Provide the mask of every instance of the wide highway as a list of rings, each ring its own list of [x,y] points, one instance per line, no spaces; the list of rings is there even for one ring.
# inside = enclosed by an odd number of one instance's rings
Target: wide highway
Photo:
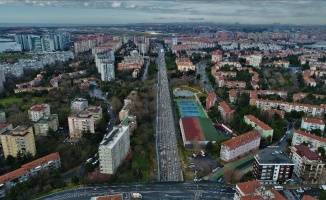
[[[158,181],[183,181],[183,176],[181,167],[180,162],[180,158],[178,153],[176,132],[175,127],[175,123],[173,115],[172,103],[170,93],[165,61],[164,56],[164,51],[162,45],[158,44],[159,51],[157,61],[158,67],[157,88],[158,86],[157,98],[156,121],[156,148],[158,167]]]

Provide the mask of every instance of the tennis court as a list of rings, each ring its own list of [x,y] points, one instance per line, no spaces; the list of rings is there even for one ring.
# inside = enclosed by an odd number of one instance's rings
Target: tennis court
[[[205,118],[206,116],[199,104],[198,104],[196,100],[182,99],[177,99],[175,100],[177,103],[180,115],[180,118]]]

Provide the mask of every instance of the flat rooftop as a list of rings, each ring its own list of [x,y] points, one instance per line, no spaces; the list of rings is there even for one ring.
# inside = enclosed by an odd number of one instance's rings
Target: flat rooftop
[[[289,158],[287,154],[284,153],[280,147],[276,146],[270,146],[268,147],[255,156],[255,157],[260,164],[281,164],[294,165],[293,161]]]

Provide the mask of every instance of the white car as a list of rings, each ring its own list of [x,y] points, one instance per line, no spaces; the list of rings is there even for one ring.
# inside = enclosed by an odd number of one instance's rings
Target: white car
[[[305,191],[301,188],[300,188],[296,190],[298,193],[303,193]]]

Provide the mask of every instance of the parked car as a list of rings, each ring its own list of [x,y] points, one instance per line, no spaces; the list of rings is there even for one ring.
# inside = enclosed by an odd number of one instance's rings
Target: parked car
[[[303,190],[310,190],[312,188],[308,187],[303,187]]]
[[[224,192],[222,193],[226,192],[226,189],[221,189],[220,192]]]
[[[298,193],[303,193],[305,191],[301,188],[300,188],[296,190]]]

